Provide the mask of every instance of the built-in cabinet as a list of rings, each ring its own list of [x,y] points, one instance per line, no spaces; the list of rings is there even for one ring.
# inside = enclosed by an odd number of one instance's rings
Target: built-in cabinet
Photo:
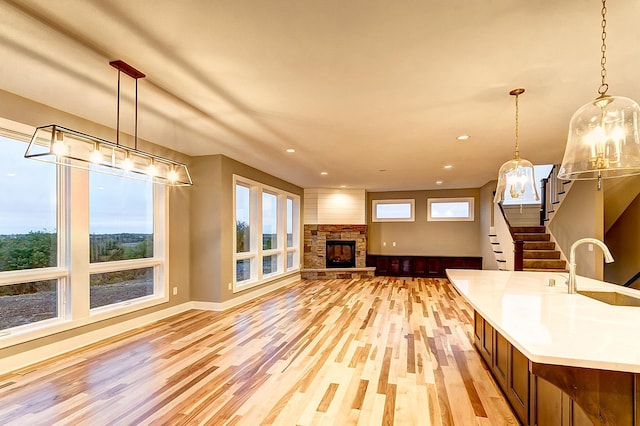
[[[475,344],[501,389],[504,393],[518,418],[524,424],[528,424],[530,380],[529,361],[521,352],[510,343],[476,312],[474,313]]]
[[[376,267],[376,275],[383,276],[404,276],[421,277],[442,278],[446,277],[446,269],[482,269],[482,257],[461,257],[439,256],[413,256],[391,255],[374,255],[368,254],[366,263],[368,267]]]
[[[524,425],[549,426],[585,426],[589,425],[640,426],[640,374],[624,372],[544,364],[532,362],[514,346],[477,312],[474,312],[474,343],[519,420]]]

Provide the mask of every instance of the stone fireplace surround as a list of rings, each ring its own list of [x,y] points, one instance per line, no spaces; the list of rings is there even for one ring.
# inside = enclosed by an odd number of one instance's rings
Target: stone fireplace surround
[[[313,225],[304,225],[304,244],[303,267],[301,273],[302,279],[358,279],[374,276],[375,268],[366,267],[367,235],[367,225],[351,225],[347,224],[341,225],[315,224]],[[355,268],[326,268],[326,240],[346,240],[355,241],[356,251],[356,263]]]

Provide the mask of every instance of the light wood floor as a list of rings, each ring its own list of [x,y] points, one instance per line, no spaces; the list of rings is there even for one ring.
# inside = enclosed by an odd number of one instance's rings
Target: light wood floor
[[[359,425],[497,425],[518,423],[470,342],[472,310],[444,279],[400,279],[380,277],[366,280],[303,281],[223,313],[193,310],[0,378],[0,424],[36,425],[41,424],[98,425],[128,424]]]

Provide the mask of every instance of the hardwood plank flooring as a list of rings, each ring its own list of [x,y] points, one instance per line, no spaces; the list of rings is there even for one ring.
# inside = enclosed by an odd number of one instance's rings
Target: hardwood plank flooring
[[[410,279],[379,277],[363,280],[301,281],[223,313],[193,310],[0,377],[0,424],[31,425],[201,425],[493,425],[518,424],[514,416],[471,343],[473,312],[445,279]]]

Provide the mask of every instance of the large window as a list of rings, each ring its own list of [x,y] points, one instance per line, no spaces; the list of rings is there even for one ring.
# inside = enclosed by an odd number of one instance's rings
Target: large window
[[[234,256],[235,273],[234,282],[234,290],[243,289],[281,275],[287,272],[299,269],[299,196],[234,175],[234,221],[236,232]]]
[[[167,300],[165,265],[166,188],[144,182],[23,158],[29,136],[0,128],[0,146],[2,154],[0,158],[0,347],[40,337],[163,302]]]
[[[0,145],[2,153],[0,157],[0,332],[14,327],[27,325],[57,318],[61,315],[58,300],[61,293],[64,273],[58,267],[58,247],[57,182],[56,167],[51,164],[24,160],[23,156],[27,146],[25,142],[0,136]]]
[[[295,230],[299,229],[299,210],[298,203],[292,197],[287,197],[286,206],[286,230],[287,252],[287,259],[286,270],[298,269],[299,265],[299,252],[298,248],[299,244]]]
[[[89,194],[90,270],[90,308],[96,308],[116,304],[154,295],[154,267],[139,268],[149,264],[138,259],[154,259],[154,186],[151,182],[128,179],[123,177],[91,172],[89,178]]]

